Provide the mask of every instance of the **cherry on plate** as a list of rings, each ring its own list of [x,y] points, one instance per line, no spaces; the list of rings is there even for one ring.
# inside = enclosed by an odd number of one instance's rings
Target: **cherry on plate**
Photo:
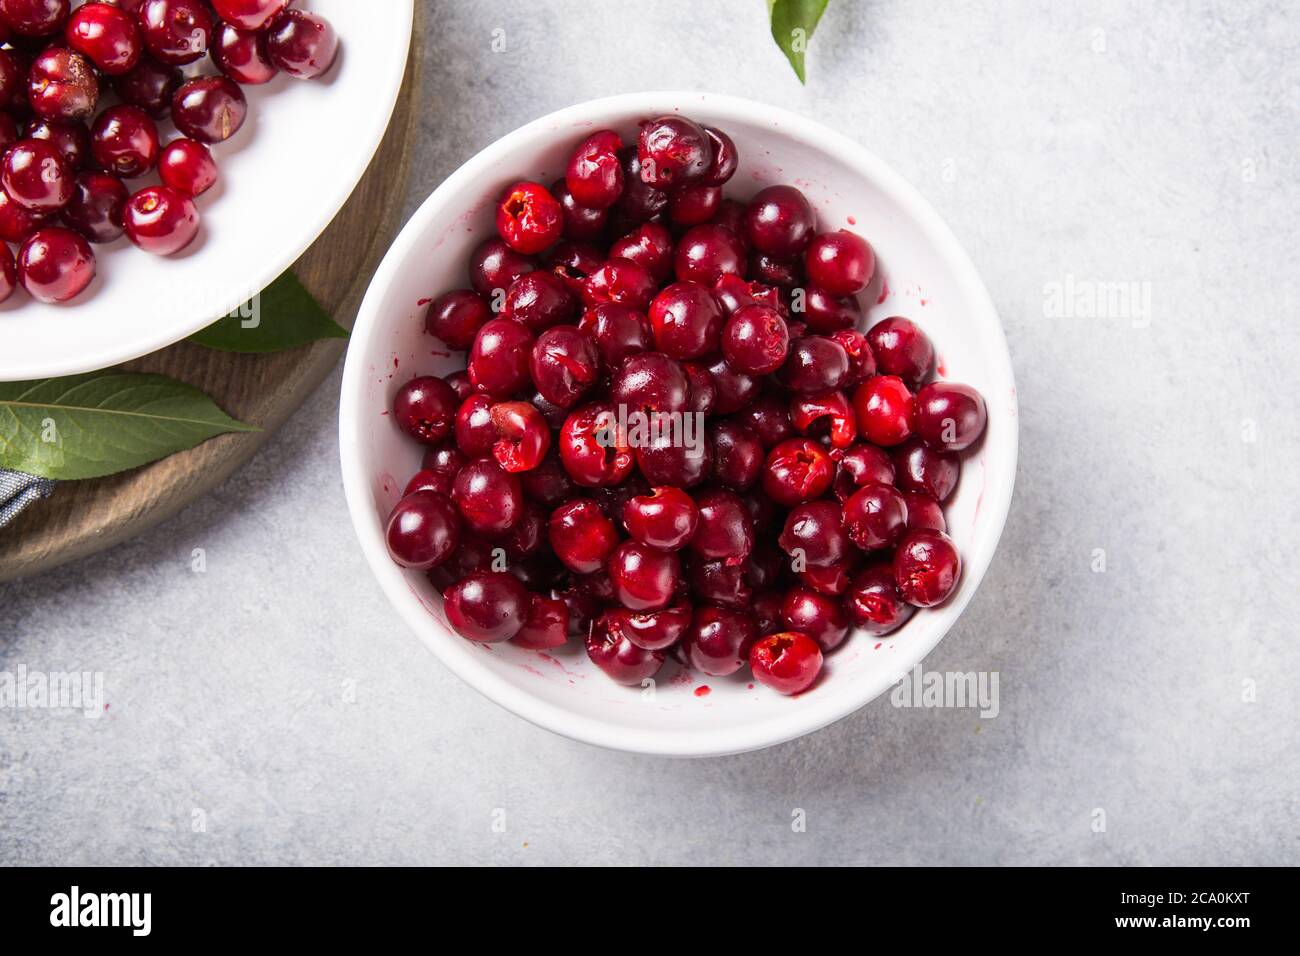
[[[172,120],[183,135],[206,144],[223,142],[234,136],[244,124],[248,111],[247,100],[238,84],[226,76],[202,76],[183,83],[175,93],[172,102]]]
[[[752,647],[749,660],[755,680],[784,695],[794,695],[807,690],[816,680],[822,669],[823,657],[821,649],[813,639],[800,632],[785,631],[758,640]]]
[[[786,593],[781,606],[781,619],[785,629],[792,631],[796,629],[814,640],[823,653],[828,653],[840,645],[849,634],[849,620],[841,601],[806,587],[795,587]]]
[[[44,303],[61,303],[74,298],[88,286],[96,274],[96,258],[90,246],[83,237],[69,229],[58,227],[46,227],[36,232],[24,242],[17,256],[17,273],[19,282],[32,297]]]
[[[925,493],[940,502],[946,501],[955,490],[960,474],[960,461],[956,454],[936,451],[916,436],[893,449],[891,456],[896,472],[896,484],[900,490]]]
[[[550,545],[556,556],[568,569],[578,574],[592,574],[604,567],[610,555],[619,542],[618,531],[596,502],[590,499],[574,499],[559,506],[551,513],[548,523],[548,536]]]
[[[915,607],[905,601],[899,588],[891,561],[880,561],[868,565],[854,577],[846,594],[845,605],[852,623],[875,636],[881,636],[891,633],[907,621],[915,612]]]
[[[468,463],[457,473],[453,486],[452,497],[465,523],[471,531],[488,536],[498,536],[510,531],[523,515],[524,507],[523,493],[518,476],[505,471],[491,458],[479,458]]]
[[[129,198],[124,215],[125,232],[131,241],[145,251],[164,256],[176,254],[190,245],[199,233],[200,219],[196,206],[191,198],[168,187],[146,187]]]
[[[563,646],[568,641],[570,622],[570,609],[562,599],[534,595],[523,626],[511,640],[515,645],[534,650],[547,650]]]
[[[791,186],[777,185],[762,189],[749,203],[746,214],[746,227],[749,240],[757,251],[780,259],[790,259],[803,253],[813,236],[815,219],[811,206],[801,191]]]
[[[416,440],[428,445],[435,445],[441,443],[453,434],[459,403],[453,389],[445,380],[431,376],[418,376],[405,383],[398,391],[393,401],[393,417],[401,429]]]
[[[158,159],[160,177],[165,185],[188,196],[196,197],[206,192],[216,184],[218,177],[218,169],[209,149],[203,144],[189,138],[178,138],[164,147]]]
[[[662,651],[650,650],[637,646],[616,626],[616,618],[607,612],[594,622],[586,639],[585,645],[588,656],[612,681],[628,686],[639,686],[644,681],[654,676],[661,668],[666,658]]]
[[[730,274],[741,276],[745,273],[746,261],[744,250],[734,233],[725,227],[713,224],[704,224],[690,228],[681,238],[676,247],[674,264],[676,277],[681,281],[694,281],[710,289],[723,275]]]
[[[875,271],[875,255],[870,245],[858,235],[846,230],[818,235],[810,242],[805,255],[805,271],[810,282],[834,295],[851,296],[860,292],[870,283]]]
[[[497,318],[485,323],[478,331],[469,356],[468,371],[471,383],[479,390],[499,398],[510,397],[530,383],[529,364],[535,339],[524,326],[509,319]]]
[[[559,203],[544,186],[536,182],[520,181],[507,189],[497,208],[496,219],[498,234],[512,250],[527,255],[542,252],[559,240],[563,227],[563,213]]]
[[[893,563],[896,582],[905,601],[919,607],[932,607],[941,604],[949,598],[958,586],[961,570],[961,559],[953,541],[945,533],[928,530],[915,530],[907,533],[898,544]]]
[[[566,184],[575,201],[588,208],[603,210],[613,205],[623,192],[624,182],[623,170],[618,153],[624,147],[618,132],[606,129],[592,134],[575,149],[569,160],[565,176]]]
[[[819,498],[829,490],[835,474],[835,464],[821,444],[808,439],[789,439],[775,446],[769,453],[763,475],[763,491],[776,503],[789,508]]]
[[[124,102],[139,107],[155,119],[161,119],[171,111],[175,95],[184,81],[184,76],[179,67],[161,64],[145,56],[136,67],[124,74],[114,78],[113,88]]]
[[[215,27],[215,21],[207,5],[199,0],[143,0],[136,13],[146,50],[153,59],[168,65],[181,66],[197,61],[207,52]]]
[[[697,609],[682,639],[683,654],[691,667],[711,676],[723,677],[736,672],[743,666],[758,635],[755,619],[751,614],[735,609],[704,606]]]
[[[878,483],[865,485],[846,500],[843,509],[843,524],[848,537],[862,550],[877,550],[892,547],[907,530],[907,513],[905,501],[896,489],[888,485]]]
[[[386,540],[390,556],[401,566],[418,570],[427,570],[445,562],[460,543],[460,519],[450,498],[445,494],[430,490],[419,490],[399,501],[390,516],[386,529]]]
[[[531,606],[531,595],[520,581],[509,572],[477,571],[465,577],[444,592],[444,609],[450,624],[463,638],[480,643],[496,643],[506,641],[516,636],[526,623]]]
[[[212,6],[223,21],[246,31],[259,31],[268,25],[271,20],[291,5],[291,0],[210,0]]]
[[[920,389],[915,396],[915,426],[917,434],[930,447],[942,452],[959,452],[970,448],[983,434],[987,420],[986,404],[979,392],[967,385],[948,382],[935,382]]]
[[[623,520],[629,534],[637,541],[660,550],[673,551],[683,547],[694,535],[699,525],[700,513],[695,501],[683,490],[669,486],[661,486],[652,489],[649,495],[634,496],[625,503],[623,510]]]
[[[609,574],[617,600],[626,608],[636,611],[654,611],[667,607],[672,600],[676,584],[680,577],[680,563],[676,554],[661,551],[635,541],[625,541],[614,550],[608,561]]]
[[[769,375],[785,364],[789,350],[789,335],[786,322],[774,308],[757,304],[739,306],[727,321],[721,340],[722,352],[728,363],[740,372],[751,375]]]
[[[653,188],[671,190],[699,181],[710,173],[714,158],[712,141],[705,129],[685,117],[672,115],[657,118],[643,122],[640,127],[637,146],[641,181]]]
[[[632,450],[627,444],[626,437],[616,425],[617,419],[609,403],[592,403],[578,408],[565,419],[557,439],[561,460],[570,477],[579,485],[590,488],[621,483],[631,471],[635,461]]]
[[[160,152],[160,142],[156,125],[146,112],[136,106],[120,105],[105,110],[97,117],[91,129],[91,150],[96,163],[100,168],[123,179],[139,178],[157,166]],[[181,190],[191,196],[196,193]]]
[[[532,347],[529,362],[530,375],[539,393],[548,401],[561,408],[570,408],[597,384],[601,370],[600,358],[595,344],[589,335],[581,329],[570,325],[559,325],[543,331]]]
[[[449,292],[437,297],[430,305],[426,314],[425,330],[452,350],[465,351],[471,348],[480,329],[493,317],[487,302],[482,296],[472,290],[463,289]]]
[[[327,72],[336,60],[340,46],[338,34],[328,20],[317,14],[302,10],[289,9],[275,17],[267,28],[267,45],[268,55],[273,64],[288,75],[301,79],[313,79]]]
[[[654,651],[666,650],[678,642],[691,622],[693,609],[688,605],[679,605],[656,611],[635,612],[624,608],[616,608],[606,612],[607,626],[612,633],[619,633],[633,644],[645,650]]]
[[[540,464],[550,447],[551,433],[541,413],[531,403],[519,401],[497,403],[491,408],[490,415],[498,436],[493,448],[493,455],[499,465],[507,472],[516,473],[532,470]]]
[[[880,374],[898,377],[911,388],[915,389],[928,377],[935,361],[934,349],[927,335],[913,322],[903,317],[889,317],[871,327],[866,334]]]
[[[37,114],[47,119],[72,122],[86,120],[93,114],[100,95],[99,83],[94,67],[87,58],[66,48],[54,46],[44,50],[35,57],[29,70],[27,97],[31,107]]]
[[[69,47],[90,59],[101,72],[113,76],[121,75],[135,68],[141,60],[144,44],[137,21],[126,11],[107,3],[87,3],[77,9],[71,16],[65,29],[65,39]]]
[[[789,513],[778,541],[781,549],[793,558],[799,559],[803,566],[826,567],[843,561],[850,552],[850,539],[844,529],[844,518],[840,507],[832,501],[818,500],[797,505]]]
[[[914,396],[901,378],[888,375],[877,375],[859,387],[855,392],[853,399],[854,410],[861,435],[873,444],[884,447],[891,447],[903,443],[913,434],[915,425]]]
[[[228,22],[221,25],[210,52],[214,62],[222,73],[241,85],[262,85],[273,79],[280,71],[269,58],[267,34],[259,32],[247,32]]]
[[[0,181],[6,194],[16,203],[30,212],[41,214],[53,213],[65,207],[73,197],[75,186],[73,174],[57,146],[44,140],[24,139],[5,152],[0,168]]]

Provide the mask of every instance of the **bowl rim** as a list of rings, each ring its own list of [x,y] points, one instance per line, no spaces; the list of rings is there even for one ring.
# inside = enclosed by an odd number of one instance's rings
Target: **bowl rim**
[[[554,111],[507,133],[466,161],[434,190],[410,218],[376,271],[360,309],[348,349],[340,400],[340,456],[349,514],[367,562],[388,599],[415,634],[457,676],[483,695],[531,723],[569,738],[612,750],[662,756],[716,756],[770,747],[825,727],[860,709],[896,682],[898,676],[883,672],[858,682],[855,694],[798,697],[800,707],[741,726],[685,732],[634,728],[585,716],[526,693],[493,671],[488,662],[455,653],[451,645],[429,633],[431,615],[386,553],[381,520],[374,510],[370,476],[361,465],[360,439],[368,373],[365,355],[379,321],[382,300],[440,208],[478,194],[483,179],[499,178],[499,155],[513,151],[521,141],[562,128],[622,122],[613,116],[641,115],[696,103],[743,121],[777,126],[872,181],[902,207],[953,272],[968,316],[992,342],[993,379],[1010,387],[1005,439],[997,445],[998,465],[985,467],[1009,479],[985,490],[981,506],[992,518],[988,532],[974,552],[963,555],[964,583],[954,601],[945,607],[947,620],[924,639],[909,643],[900,660],[903,674],[912,669],[944,638],[976,593],[1000,542],[1013,494],[1018,455],[1018,411],[1014,375],[1005,334],[992,299],[971,258],[932,205],[908,182],[863,145],[817,122],[759,101],[696,91],[650,91],[599,98]],[[432,618],[445,637],[457,640],[436,618]]]

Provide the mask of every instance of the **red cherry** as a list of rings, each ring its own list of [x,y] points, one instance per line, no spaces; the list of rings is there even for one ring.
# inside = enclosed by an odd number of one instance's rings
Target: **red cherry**
[[[756,680],[782,694],[791,695],[805,691],[815,682],[822,668],[823,658],[821,649],[811,638],[801,632],[783,632],[763,638],[754,644],[750,654],[750,662],[753,674]]]
[[[32,297],[44,303],[58,303],[70,300],[83,291],[96,275],[96,259],[90,246],[82,236],[68,229],[57,227],[47,227],[36,232],[22,246],[17,257],[18,280]]]
[[[172,255],[181,251],[191,244],[198,234],[200,225],[199,215],[192,199],[168,187],[147,187],[129,198],[124,215],[125,230],[129,239],[141,249],[162,256]]]

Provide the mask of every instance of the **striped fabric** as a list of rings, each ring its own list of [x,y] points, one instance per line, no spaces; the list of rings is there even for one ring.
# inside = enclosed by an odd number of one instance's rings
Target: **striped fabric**
[[[56,482],[16,472],[0,470],[0,528],[4,528],[14,520],[30,505],[49,496],[53,492]]]

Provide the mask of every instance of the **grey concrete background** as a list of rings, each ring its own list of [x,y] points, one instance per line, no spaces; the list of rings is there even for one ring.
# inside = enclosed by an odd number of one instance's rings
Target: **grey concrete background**
[[[523,122],[571,102],[623,90],[682,87],[743,94],[804,112],[868,144],[932,199],[973,254],[1000,308],[1013,350],[1022,405],[1021,464],[1015,504],[998,556],[968,613],[926,663],[933,669],[1000,671],[1001,716],[987,722],[964,710],[897,710],[884,697],[824,732],[762,753],[682,763],[602,752],[535,729],[474,694],[420,647],[387,606],[354,545],[336,465],[337,374],[233,482],[143,539],[38,579],[0,588],[0,668],[104,671],[108,709],[99,721],[47,710],[0,713],[0,861],[13,864],[324,863],[1002,863],[1247,864],[1300,862],[1296,502],[1296,322],[1300,13],[1288,1],[1162,3],[834,1],[812,46],[808,88],[800,88],[768,38],[760,0],[713,2],[434,2],[424,53],[427,103],[409,208],[474,151]],[[1115,316],[1051,318],[1044,289],[1071,276],[1078,282],[1138,281],[1151,297],[1150,323]],[[207,572],[192,573],[192,549],[205,549]],[[806,833],[791,829],[793,809],[807,811]],[[496,27],[506,30],[506,52],[490,51]],[[492,830],[495,809],[506,810],[506,832]]]

